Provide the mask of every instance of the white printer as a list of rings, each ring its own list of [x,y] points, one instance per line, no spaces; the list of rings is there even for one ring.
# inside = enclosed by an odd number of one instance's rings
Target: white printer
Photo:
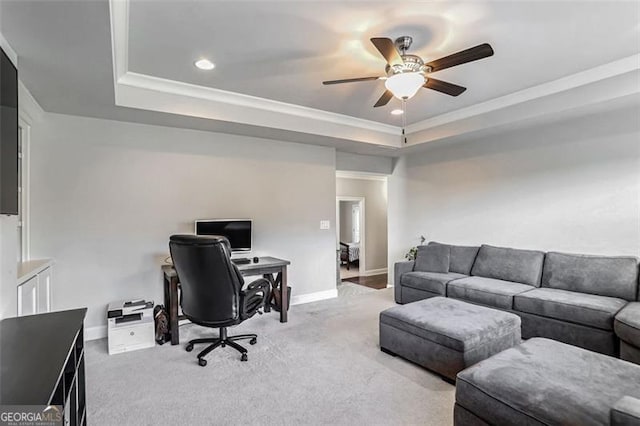
[[[125,352],[151,347],[155,346],[154,307],[154,301],[138,300],[112,302],[108,306],[107,314],[108,324],[108,351],[110,355]]]

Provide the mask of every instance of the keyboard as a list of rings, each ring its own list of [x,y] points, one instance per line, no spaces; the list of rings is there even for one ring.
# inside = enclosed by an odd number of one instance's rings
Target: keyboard
[[[235,264],[246,264],[251,263],[251,260],[248,258],[232,258],[231,261]]]

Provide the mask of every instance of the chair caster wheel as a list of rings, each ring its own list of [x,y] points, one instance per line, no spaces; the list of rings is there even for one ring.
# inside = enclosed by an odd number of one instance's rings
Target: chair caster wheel
[[[246,353],[243,353],[241,357],[241,361],[248,361],[248,357]]]
[[[257,342],[257,338],[252,338],[249,343],[252,345],[255,345]]]
[[[207,361],[204,359],[200,358],[199,360],[198,358],[198,364],[203,367],[205,367],[207,365]]]
[[[187,352],[191,352],[192,351],[194,347],[193,344],[188,344],[185,348]]]

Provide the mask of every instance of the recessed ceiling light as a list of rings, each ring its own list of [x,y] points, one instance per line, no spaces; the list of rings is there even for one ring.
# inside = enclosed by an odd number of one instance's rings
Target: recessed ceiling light
[[[395,109],[391,111],[391,114],[394,115],[401,115],[403,114],[403,110],[401,109]]]
[[[193,64],[198,68],[202,70],[211,70],[215,68],[215,64],[210,61],[207,59],[200,59]]]

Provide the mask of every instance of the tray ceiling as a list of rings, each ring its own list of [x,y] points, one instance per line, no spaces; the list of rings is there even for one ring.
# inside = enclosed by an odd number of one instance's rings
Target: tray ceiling
[[[467,87],[468,91],[456,98],[425,89],[408,102],[407,121],[413,123],[521,90],[638,53],[638,3],[632,2],[587,2],[538,1],[490,2],[285,2],[263,1],[257,2],[185,1],[155,2],[131,0],[129,15],[129,71],[260,97],[399,126],[401,119],[388,113],[400,103],[394,99],[387,107],[374,109],[373,105],[384,90],[383,81],[366,82],[327,87],[321,85],[322,80],[383,74],[385,63],[370,43],[369,37],[411,35],[415,40],[410,52],[433,59],[488,41],[496,52],[493,57],[438,72],[434,77]],[[213,71],[205,72],[194,67],[192,62],[201,57],[208,57],[217,65]]]

